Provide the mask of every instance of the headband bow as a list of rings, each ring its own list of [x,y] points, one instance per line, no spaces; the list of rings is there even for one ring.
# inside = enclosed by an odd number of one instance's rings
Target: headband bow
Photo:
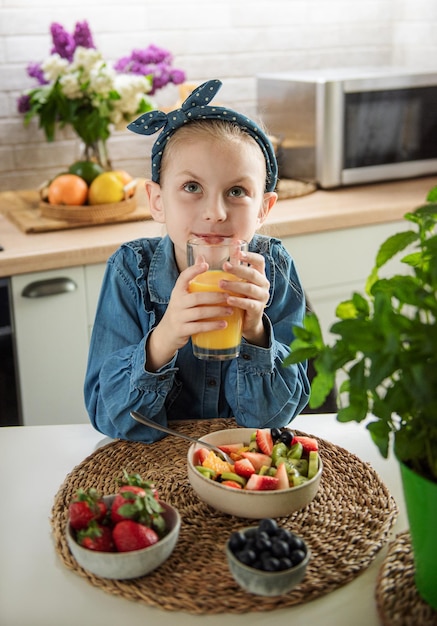
[[[179,108],[167,114],[156,110],[144,114],[128,125],[128,129],[139,134],[151,135],[161,130],[159,135],[153,146],[151,158],[152,162],[152,178],[153,182],[159,182],[161,161],[166,143],[174,132],[190,121],[206,119],[215,119],[226,120],[239,126],[257,142],[263,153],[266,163],[267,173],[265,191],[273,191],[276,187],[278,171],[276,158],[273,147],[267,135],[253,120],[237,112],[227,108],[210,106],[209,104],[223,84],[218,80],[210,80],[197,87],[188,97]]]

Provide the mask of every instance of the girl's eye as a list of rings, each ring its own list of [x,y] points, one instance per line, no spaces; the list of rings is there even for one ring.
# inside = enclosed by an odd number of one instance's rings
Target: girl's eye
[[[244,197],[246,195],[246,191],[241,187],[234,187],[229,191],[229,195],[236,198]]]
[[[200,185],[194,182],[188,182],[190,183],[186,183],[183,187],[184,190],[189,193],[199,193],[201,192],[201,188]]]

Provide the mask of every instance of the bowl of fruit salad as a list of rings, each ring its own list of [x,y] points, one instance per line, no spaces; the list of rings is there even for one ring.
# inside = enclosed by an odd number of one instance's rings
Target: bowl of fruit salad
[[[79,565],[93,574],[107,579],[129,579],[143,576],[153,571],[166,561],[173,551],[178,541],[181,521],[179,512],[173,506],[160,500],[156,490],[149,481],[142,481],[138,475],[126,475],[116,494],[101,496],[96,489],[79,489],[70,504],[66,533],[67,542],[71,552]]]
[[[248,527],[232,532],[226,544],[226,553],[229,570],[237,583],[246,591],[255,595],[270,596],[279,596],[289,592],[302,581],[305,575],[308,563],[311,556],[310,550],[305,541],[291,531],[277,525],[276,521],[270,518],[263,518],[257,526]]]
[[[200,443],[192,444],[188,452],[188,477],[191,485],[198,497],[209,505],[222,512],[244,518],[260,519],[265,517],[276,518],[288,515],[307,506],[317,494],[323,469],[317,440],[312,437],[295,435],[289,428],[271,429],[236,428],[212,432],[200,438]],[[232,462],[226,461],[213,451],[202,446],[202,442],[212,444],[227,454]]]

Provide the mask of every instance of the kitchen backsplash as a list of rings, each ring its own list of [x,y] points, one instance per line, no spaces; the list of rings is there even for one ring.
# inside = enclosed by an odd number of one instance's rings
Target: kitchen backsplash
[[[95,0],[90,2],[83,0],[0,0],[0,190],[35,188],[78,158],[81,149],[73,134],[66,129],[58,133],[55,143],[47,143],[35,119],[26,129],[16,109],[17,96],[34,84],[26,74],[27,63],[46,59],[50,46],[49,26],[55,20],[71,32],[77,21],[88,20],[96,45],[108,61],[114,61],[135,48],[143,48],[153,43],[173,51],[175,66],[186,71],[188,83],[197,84],[211,78],[219,78],[224,82],[217,101],[256,117],[256,75],[260,73],[336,66],[399,65],[430,70],[437,69],[437,1],[433,0],[187,0]],[[125,169],[135,176],[148,176],[150,139],[139,140],[128,131],[117,131],[110,137],[109,148],[113,164],[117,169]],[[157,93],[158,104],[169,105],[178,98],[175,87]]]

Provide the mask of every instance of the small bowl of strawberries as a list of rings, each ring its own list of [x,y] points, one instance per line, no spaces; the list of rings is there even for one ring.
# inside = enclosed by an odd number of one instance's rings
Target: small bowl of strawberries
[[[101,495],[96,488],[79,489],[69,505],[66,538],[71,552],[79,565],[91,573],[103,578],[114,579],[129,579],[144,576],[156,569],[169,558],[178,541],[181,522],[180,514],[173,506],[160,500],[157,490],[151,481],[145,481],[137,474],[129,474],[125,471],[122,479],[118,480],[118,491],[113,495]]]

